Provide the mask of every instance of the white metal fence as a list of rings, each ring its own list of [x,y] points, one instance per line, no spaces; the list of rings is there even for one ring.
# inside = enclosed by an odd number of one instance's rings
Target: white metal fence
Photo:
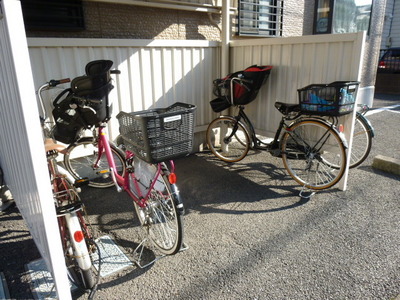
[[[177,101],[191,103],[197,105],[197,126],[207,125],[212,116],[208,103],[212,93],[212,79],[219,76],[220,57],[219,52],[219,42],[202,41],[132,40],[78,39],[47,39],[29,38],[28,42],[34,77],[35,86],[39,87],[42,83],[52,79],[58,79],[68,77],[73,78],[84,74],[85,66],[89,61],[99,59],[111,59],[114,63],[113,67],[120,70],[122,74],[114,76],[114,88],[110,95],[110,99],[113,103],[113,117],[120,111],[136,111],[158,107],[166,107]],[[115,118],[112,118],[110,124],[110,135],[115,138],[118,133],[118,128]],[[51,112],[50,98],[46,98],[47,110]]]
[[[208,103],[212,98],[212,80],[227,74],[220,74],[220,50],[218,43],[203,41],[124,40],[84,39],[47,39],[29,38],[28,42],[34,77],[36,87],[50,79],[83,75],[86,63],[95,59],[110,59],[114,61],[114,67],[121,70],[121,75],[115,76],[115,88],[111,93],[114,115],[121,111],[136,111],[150,108],[167,106],[178,100],[197,105],[197,130],[203,130],[214,116]],[[238,40],[231,42],[230,72],[236,71],[253,64],[265,64],[274,66],[266,85],[261,90],[258,99],[248,106],[246,110],[254,121],[256,128],[269,134],[275,130],[280,116],[272,104],[276,101],[297,102],[297,89],[312,83],[327,83],[337,80],[359,80],[361,67],[361,55],[364,38],[364,33],[352,34],[308,36],[285,38]],[[118,134],[115,120],[110,121],[110,131],[112,138]],[[50,99],[46,99],[50,110]]]

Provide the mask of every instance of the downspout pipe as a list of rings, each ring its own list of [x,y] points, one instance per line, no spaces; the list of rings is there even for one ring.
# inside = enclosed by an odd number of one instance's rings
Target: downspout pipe
[[[224,76],[229,73],[229,59],[230,61],[229,53],[230,31],[230,1],[226,0],[222,0],[222,21],[221,44],[221,76]]]

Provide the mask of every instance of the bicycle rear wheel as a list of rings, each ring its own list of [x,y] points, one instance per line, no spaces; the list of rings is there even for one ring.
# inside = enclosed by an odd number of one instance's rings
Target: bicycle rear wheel
[[[97,283],[99,278],[99,274],[94,266],[93,259],[93,255],[97,248],[94,241],[87,222],[84,217],[82,204],[76,191],[71,182],[62,175],[53,178],[53,193],[57,206],[57,216],[64,254],[66,266],[69,278],[76,286],[84,290],[92,289]],[[83,239],[84,241],[80,243],[80,253],[86,253],[88,256],[84,268],[78,259],[82,259],[82,256],[76,254],[73,246],[74,242],[73,239]],[[71,216],[76,220],[77,227],[75,232],[70,232],[71,228],[69,227],[66,219],[66,215]]]
[[[75,233],[68,232],[68,227],[66,222],[65,217],[60,217],[63,218],[59,220],[60,228],[63,226],[65,232],[62,237],[63,241],[63,245],[65,260],[69,278],[76,286],[84,290],[88,290],[93,288],[96,284],[98,280],[99,276],[98,272],[94,266],[93,255],[96,251],[96,246],[91,236],[88,236],[88,232],[83,229],[86,227],[86,223],[83,219],[82,213],[78,212],[77,213],[84,237],[86,247],[89,254],[91,263],[89,268],[82,268],[79,264],[78,257],[75,253],[72,240]]]
[[[368,122],[363,115],[357,112],[354,128],[352,145],[351,152],[350,163],[349,167],[352,168],[359,166],[368,156],[370,152],[372,144],[373,130],[371,126]]]
[[[308,188],[317,190],[326,189],[336,184],[342,177],[344,173],[346,165],[346,154],[345,147],[338,133],[327,124],[321,121],[309,119],[310,120],[302,120],[291,125],[282,136],[281,147],[283,163],[289,174],[299,184]]]
[[[64,156],[64,163],[65,167],[75,179],[87,177],[89,180],[89,186],[97,188],[107,188],[114,185],[106,155],[104,152],[99,160],[97,166],[93,166],[98,158],[98,152],[97,141],[89,137],[87,138],[83,138],[68,147]],[[114,145],[110,143],[111,150],[114,158],[118,174],[124,176],[126,170],[124,153]]]
[[[155,184],[148,198],[146,207],[142,208],[135,202],[134,202],[136,213],[141,224],[146,230],[149,238],[153,243],[163,254],[172,255],[178,252],[181,248],[183,240],[183,224],[182,217],[177,208],[177,199],[178,195],[176,193],[177,189],[175,185],[171,185],[168,179],[168,170],[164,163],[162,165],[162,171]],[[152,168],[155,175],[156,169],[156,165],[147,164],[147,168]],[[146,185],[146,183],[140,180],[139,185]],[[135,169],[136,172],[140,172],[140,170]],[[144,187],[148,190],[149,186]]]
[[[207,129],[206,136],[208,146],[214,155],[226,162],[236,162],[242,160],[248,153],[250,146],[250,138],[245,126],[234,118],[229,116],[221,116],[210,123]]]

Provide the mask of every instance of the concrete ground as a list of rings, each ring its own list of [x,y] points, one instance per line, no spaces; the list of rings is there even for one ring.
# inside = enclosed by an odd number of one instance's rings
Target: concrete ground
[[[185,240],[190,249],[169,257],[165,257],[144,270],[134,266],[102,279],[95,299],[284,299],[395,299],[400,293],[400,200],[399,176],[371,167],[374,157],[380,155],[400,159],[399,116],[400,106],[369,115],[376,132],[370,156],[361,166],[350,171],[347,191],[333,189],[318,193],[308,200],[300,199],[298,186],[286,173],[281,160],[262,152],[252,152],[241,162],[229,166],[208,153],[200,153],[176,161],[179,187],[186,207],[185,224]],[[90,219],[97,235],[110,235],[130,259],[142,233],[135,222],[131,200],[112,189],[102,190],[86,188],[82,194]],[[39,257],[28,231],[16,208],[0,216],[0,272],[3,272],[13,299],[32,298],[29,279],[23,265]],[[376,95],[374,109],[400,104],[400,96]],[[148,250],[145,258],[151,258],[155,254]],[[87,299],[86,293],[76,298]]]

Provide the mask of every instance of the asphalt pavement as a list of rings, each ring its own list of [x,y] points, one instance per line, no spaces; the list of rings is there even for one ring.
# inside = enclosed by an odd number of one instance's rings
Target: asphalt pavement
[[[370,156],[360,167],[350,170],[347,191],[341,191],[335,188],[317,193],[310,199],[299,198],[300,188],[287,174],[280,159],[263,152],[251,152],[243,161],[229,165],[218,160],[209,153],[198,153],[176,161],[178,182],[186,209],[184,220],[186,250],[172,256],[162,258],[148,268],[141,269],[134,265],[102,279],[94,299],[172,299],[176,300],[201,299],[364,299],[395,299],[400,293],[400,176],[385,172],[372,167],[373,158],[379,154],[400,160],[400,141],[399,137],[400,105],[400,96],[376,95],[374,109],[384,108],[368,117],[376,131]],[[85,188],[81,195],[86,204],[90,220],[97,236],[109,235],[129,258],[133,258],[133,250],[141,240],[141,232],[134,217],[132,201],[124,194],[111,189],[104,190]],[[0,272],[4,273],[12,299],[31,299],[30,279],[24,268],[25,264],[40,257],[16,207],[0,216]],[[158,253],[148,249],[145,258],[149,259]],[[86,293],[76,299],[87,299]]]

